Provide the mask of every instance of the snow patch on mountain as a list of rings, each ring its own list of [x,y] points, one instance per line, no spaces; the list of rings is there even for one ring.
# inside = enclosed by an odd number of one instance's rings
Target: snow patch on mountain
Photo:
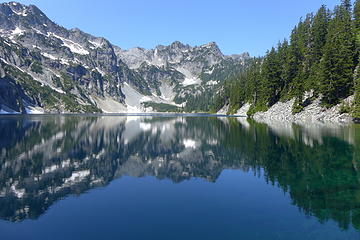
[[[25,30],[23,30],[18,27],[16,27],[11,33],[12,36],[10,37],[11,39],[15,36],[19,36],[25,33]]]
[[[51,32],[48,32],[48,36],[52,36],[61,40],[62,41],[64,46],[67,47],[74,53],[82,55],[88,55],[89,53],[89,51],[88,51],[82,46],[81,45],[70,40],[57,35]]]
[[[176,69],[176,70],[183,74],[185,77],[184,81],[181,84],[184,86],[194,85],[201,84],[201,79],[196,76],[193,74],[187,69],[180,67]]]
[[[219,82],[214,80],[210,80],[212,81],[208,81],[206,84],[206,85],[211,86],[211,85],[215,85],[219,84]]]
[[[6,111],[2,109],[0,109],[0,114],[6,115],[9,114],[21,114],[19,112],[13,111]]]
[[[213,67],[212,66],[211,70],[204,71],[205,74],[207,74],[211,75],[214,71],[215,68]]]
[[[27,10],[26,9],[22,10],[24,11],[18,12],[12,9],[13,12],[18,15],[26,17],[28,14],[27,15]]]
[[[98,67],[94,68],[103,76],[104,76],[107,74],[103,71]]]
[[[27,114],[44,114],[44,109],[40,107],[37,107],[29,106],[25,108]]]
[[[185,78],[185,79],[181,84],[185,86],[200,84],[201,82],[201,80],[200,79],[195,77],[190,77],[192,78]]]
[[[58,59],[54,56],[45,52],[41,52],[41,56],[42,54],[43,56],[52,60],[56,60]]]
[[[89,43],[92,45],[94,46],[89,48],[91,48],[94,49],[103,47],[102,46],[102,41],[101,40],[97,40],[97,39],[93,41],[89,40]]]

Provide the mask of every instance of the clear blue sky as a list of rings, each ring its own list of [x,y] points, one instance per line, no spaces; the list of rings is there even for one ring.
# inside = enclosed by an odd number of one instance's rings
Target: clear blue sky
[[[200,45],[212,41],[216,42],[225,54],[241,53],[247,51],[253,56],[262,55],[280,40],[289,36],[290,32],[300,18],[310,12],[315,12],[323,3],[332,9],[341,0],[180,0],[59,0],[19,0],[18,2],[37,5],[50,19],[67,28],[77,27],[91,34],[104,37],[120,47],[126,49],[138,46],[146,48],[152,48],[159,44],[167,45],[177,40],[193,45]]]

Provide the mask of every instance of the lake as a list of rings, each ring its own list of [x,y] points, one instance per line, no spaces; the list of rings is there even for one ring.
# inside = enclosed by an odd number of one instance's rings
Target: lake
[[[240,118],[201,116],[135,116],[46,115],[42,116],[0,116],[0,239],[189,239],[327,239],[360,239],[360,125],[337,125],[274,123],[268,125]]]

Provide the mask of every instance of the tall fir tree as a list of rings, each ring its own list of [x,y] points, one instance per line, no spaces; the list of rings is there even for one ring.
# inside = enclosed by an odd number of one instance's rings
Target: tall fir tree
[[[298,98],[302,95],[303,91],[303,81],[302,77],[303,63],[305,54],[305,50],[306,44],[304,35],[306,31],[305,23],[301,20],[299,24],[294,29],[291,35],[290,44],[287,62],[286,66],[286,70],[288,74],[287,78],[289,82],[289,91],[290,95]]]
[[[273,47],[270,52],[269,51],[264,61],[262,70],[264,81],[265,90],[264,93],[266,96],[267,102],[269,106],[271,106],[277,102],[279,100],[280,94],[279,88],[281,84],[281,68],[279,56],[278,56],[277,52],[274,47]]]
[[[313,64],[313,49],[314,45],[312,37],[312,27],[314,19],[313,14],[308,14],[305,20],[301,26],[301,31],[299,32],[301,41],[302,62],[301,71],[299,77],[300,81],[302,81],[303,91],[308,90],[312,87],[312,86],[308,84],[310,76],[310,71]],[[304,92],[299,93],[302,95],[303,93]]]
[[[351,93],[351,89],[353,85],[353,72],[355,65],[355,37],[352,26],[351,15],[349,7],[349,1],[345,0],[342,4],[335,9],[335,17],[330,21],[326,44],[324,47],[324,55],[321,68],[322,72],[322,80],[321,82],[322,86],[323,102],[327,105],[334,105],[338,103],[340,99],[346,97]]]
[[[354,25],[356,33],[360,33],[360,0],[356,0],[354,4],[353,16],[354,18]]]
[[[307,83],[308,87],[313,89],[318,92],[320,85],[320,61],[323,55],[324,50],[324,46],[326,42],[326,39],[328,31],[329,22],[331,18],[330,12],[324,4],[317,12],[314,17],[313,22],[311,28],[311,44],[309,50],[310,59],[309,60],[310,70]]]
[[[315,16],[314,17],[313,24],[311,30],[313,45],[312,50],[313,48],[313,57],[312,62],[314,63],[320,61],[321,58],[323,54],[323,48],[326,42],[326,38],[328,31],[328,27],[331,16],[329,11],[324,4],[317,12]]]
[[[355,93],[354,102],[353,117],[359,120],[360,120],[360,65],[358,65],[355,72],[355,78],[354,85]]]
[[[287,61],[289,52],[289,44],[287,40],[285,38],[283,42],[278,44],[278,55],[280,67],[281,74],[280,75],[280,88],[281,94],[280,98],[282,98],[285,96],[286,96],[288,88],[286,87],[289,85],[288,82],[288,74],[286,66]]]
[[[356,47],[356,60],[358,60],[360,56],[360,0],[356,0],[354,4],[353,17],[353,24],[355,33]]]

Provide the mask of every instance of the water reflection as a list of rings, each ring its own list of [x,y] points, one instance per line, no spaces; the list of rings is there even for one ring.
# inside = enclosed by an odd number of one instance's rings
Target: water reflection
[[[242,119],[190,117],[156,117],[144,116],[112,117],[56,116],[10,117],[0,117],[0,218],[11,221],[21,221],[28,218],[36,219],[48,209],[54,202],[71,194],[80,194],[93,188],[106,185],[114,179],[129,175],[135,177],[154,176],[160,179],[169,179],[177,183],[195,177],[215,182],[224,169],[239,169],[243,171],[253,170],[270,184],[274,184],[290,194],[293,202],[305,214],[315,216],[322,222],[336,220],[341,228],[346,229],[352,226],[360,230],[360,165],[359,151],[360,131],[358,126],[300,125],[279,123],[265,124],[256,123]]]

